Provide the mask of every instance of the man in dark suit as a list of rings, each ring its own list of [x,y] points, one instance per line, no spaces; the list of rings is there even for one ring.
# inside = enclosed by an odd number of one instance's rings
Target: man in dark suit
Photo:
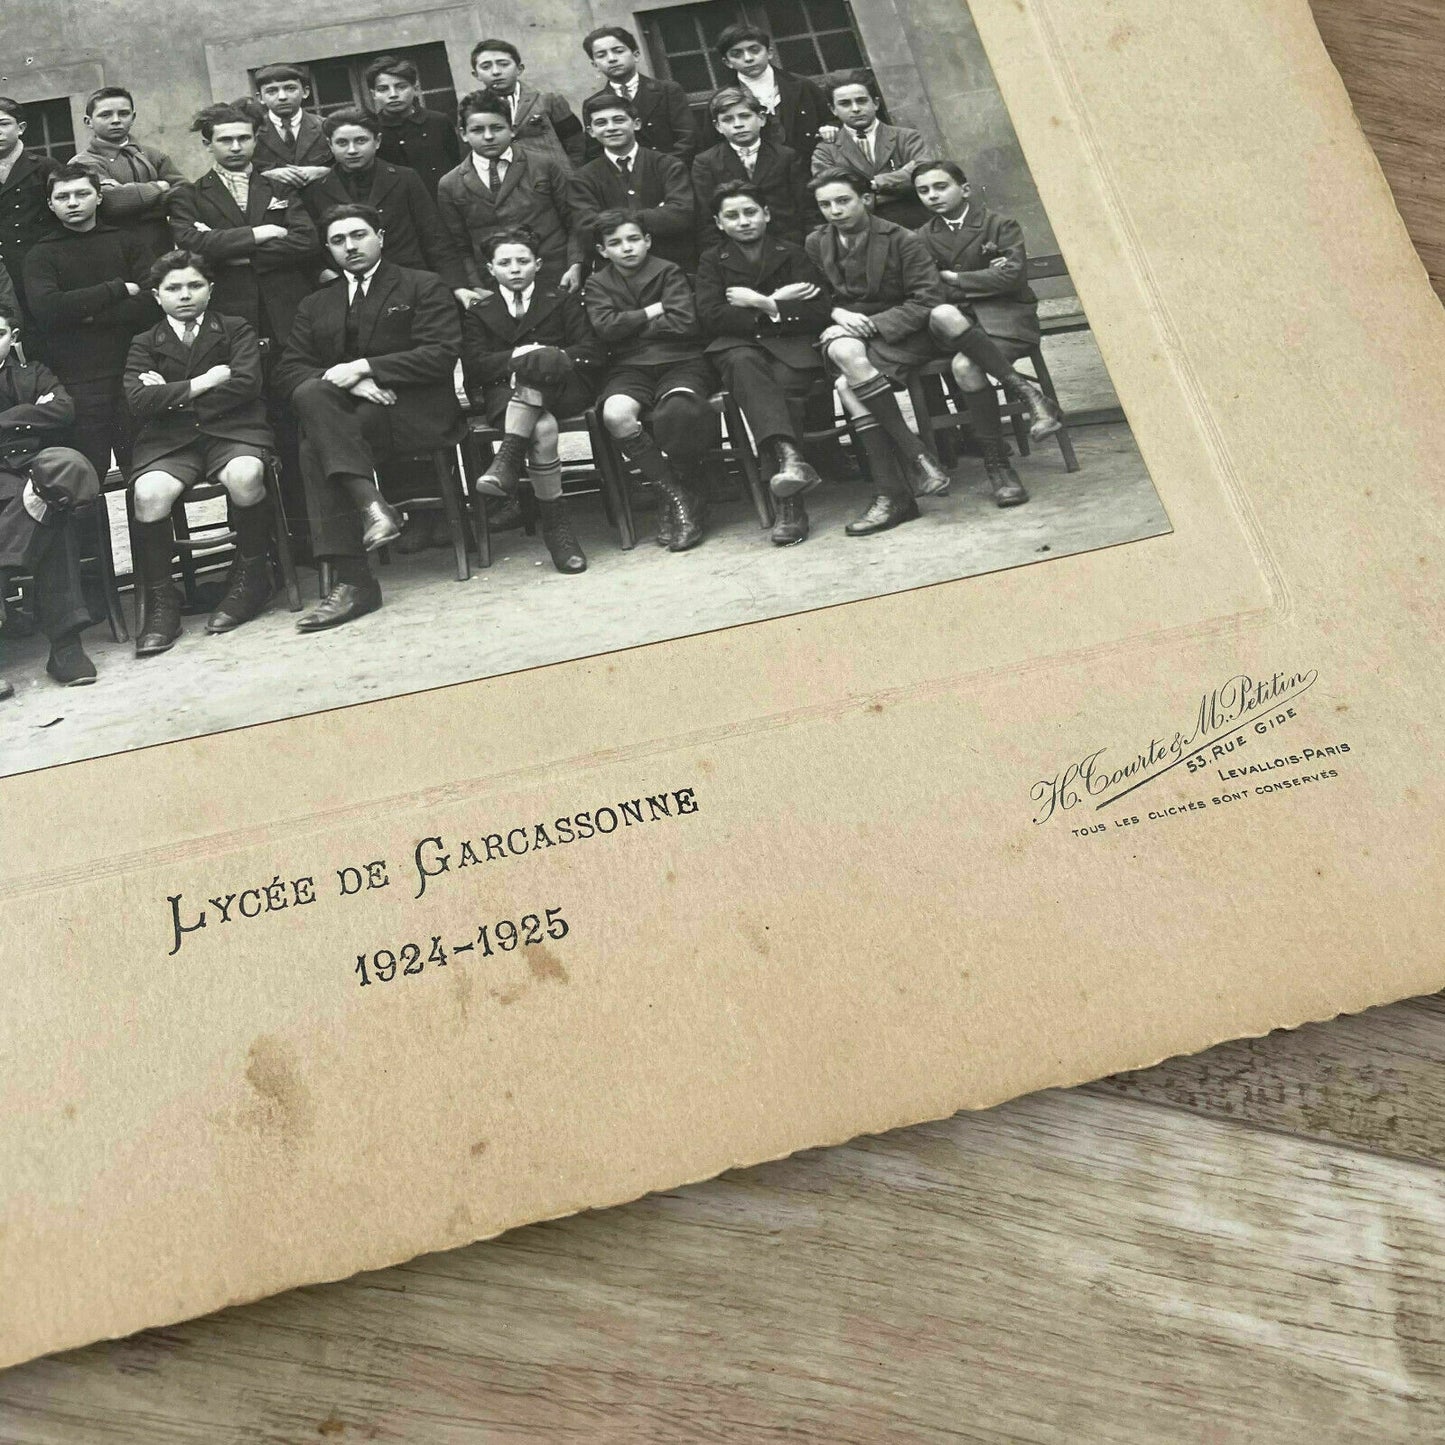
[[[459,121],[468,152],[466,160],[443,178],[438,189],[438,209],[454,249],[464,257],[468,291],[458,293],[465,306],[476,305],[491,287],[489,236],[496,231],[523,227],[533,232],[541,259],[543,280],[576,292],[581,287],[584,257],[581,238],[574,227],[569,192],[570,173],[550,155],[517,147],[506,101],[486,90],[464,96],[459,105]]]
[[[584,52],[607,84],[599,94],[612,93],[634,102],[639,124],[637,138],[640,145],[670,155],[689,165],[697,148],[696,124],[685,93],[676,82],[654,78],[640,72],[640,51],[636,36],[620,25],[606,25],[590,31],[582,41]],[[589,137],[586,159],[594,159],[600,152],[600,146]]]
[[[947,299],[930,313],[930,331],[950,359],[998,506],[1026,503],[1028,495],[1006,457],[995,381],[1010,398],[1024,402],[1031,412],[1031,436],[1037,441],[1058,431],[1063,423],[1057,407],[1036,383],[1016,371],[1012,362],[1029,354],[1040,338],[1037,300],[1027,281],[1027,255],[1021,227],[974,201],[963,169],[950,161],[923,160],[913,174],[919,198],[931,217],[916,233],[938,266]]]
[[[364,71],[364,81],[381,128],[379,158],[415,170],[434,197],[441,177],[461,162],[457,130],[447,115],[426,108],[421,104],[418,69],[410,60],[388,55],[371,62]]]
[[[323,177],[308,184],[300,195],[317,225],[335,206],[355,204],[369,205],[381,215],[390,264],[437,273],[453,291],[467,288],[466,270],[448,232],[441,223],[435,202],[415,171],[377,158],[381,129],[377,119],[359,108],[349,107],[329,113],[323,124],[335,164]],[[322,280],[336,280],[334,267],[322,271]]]
[[[258,127],[255,163],[272,180],[298,189],[325,174],[333,160],[318,118],[304,107],[311,95],[309,81],[302,71],[291,65],[270,65],[257,72],[255,78],[259,103],[263,110]]]
[[[825,86],[832,110],[840,125],[832,139],[820,141],[812,156],[811,169],[813,176],[829,169],[852,169],[873,180],[875,216],[915,230],[929,218],[913,189],[913,174],[927,152],[925,141],[918,130],[886,124],[879,119],[880,98],[871,77],[864,71],[849,71],[829,78]]]
[[[765,131],[763,109],[752,93],[732,86],[715,93],[708,105],[714,124],[724,140],[696,156],[691,170],[697,204],[700,253],[719,243],[721,235],[716,223],[713,198],[724,182],[747,181],[762,193],[771,217],[767,230],[769,236],[801,244],[805,217],[815,213],[804,170],[796,154]]]
[[[47,178],[57,165],[47,155],[27,151],[22,144],[26,126],[20,104],[10,97],[0,96],[0,261],[14,283],[31,349],[35,349],[41,338],[31,329],[33,322],[23,285],[25,256],[36,240],[54,230],[56,222],[47,202]]]
[[[904,418],[892,390],[937,354],[929,328],[930,313],[943,300],[942,283],[926,247],[912,232],[872,215],[872,183],[854,171],[836,170],[815,177],[811,187],[826,224],[808,235],[805,251],[825,277],[833,297],[832,321],[819,338],[844,407],[858,420],[855,429],[866,452],[878,492],[868,510],[844,529],[850,536],[864,536],[893,527],[920,515],[913,496],[942,494],[951,481]]]
[[[0,308],[0,618],[4,611],[4,582],[11,572],[26,572],[32,577],[32,601],[37,623],[51,643],[46,672],[63,686],[92,683],[97,671],[82,647],[81,633],[91,620],[81,592],[71,514],[75,506],[92,501],[100,490],[95,470],[82,454],[65,445],[75,405],[55,375],[39,362],[22,363],[12,350],[20,332],[18,307]],[[12,686],[0,677],[0,700],[13,694]]]
[[[207,622],[208,633],[227,632],[259,615],[274,594],[268,554],[273,518],[265,483],[266,456],[275,446],[264,403],[261,359],[257,335],[248,322],[213,311],[210,265],[195,253],[175,250],[156,260],[149,279],[163,319],[133,338],[125,368],[125,395],[136,424],[132,478],[134,565],[144,607],[135,645],[137,657],[168,651],[181,633],[180,598],[173,581],[172,509],[187,488],[203,482],[218,482],[227,492],[230,518],[237,540],[237,557],[226,592]]]
[[[202,256],[212,267],[216,279],[209,304],[217,313],[243,318],[276,351],[286,341],[300,301],[310,292],[321,254],[314,223],[295,191],[255,168],[256,123],[249,115],[229,105],[213,105],[201,111],[192,123],[211,159],[212,168],[195,181],[179,187],[170,201],[169,222],[176,247]]]
[[[729,181],[714,192],[713,209],[723,242],[702,256],[696,290],[699,321],[710,339],[705,348],[743,412],[779,503],[772,541],[779,546],[804,541],[809,523],[801,498],[822,480],[800,451],[804,400],[824,374],[816,340],[830,321],[831,302],[825,278],[799,245],[771,236],[766,195],[753,181]]]
[[[541,518],[543,539],[558,571],[566,573],[585,571],[586,558],[571,529],[563,500],[558,419],[576,415],[591,405],[605,349],[590,326],[577,293],[542,282],[540,252],[535,238],[524,229],[493,232],[486,244],[489,272],[497,289],[463,317],[463,362],[468,394],[481,403],[488,423],[503,430],[503,440],[475,489],[484,495],[506,499],[518,490],[524,462]]]
[[[714,45],[722,64],[736,73],[739,85],[754,94],[763,106],[778,140],[797,153],[806,168],[820,139],[832,138],[837,129],[823,90],[814,80],[780,69],[775,62],[772,38],[768,32],[750,23],[737,23],[722,29]]]
[[[670,261],[689,274],[695,261],[695,199],[688,171],[678,159],[640,146],[637,141],[638,119],[634,103],[609,92],[590,96],[583,106],[584,125],[603,153],[571,176],[569,194],[575,224],[589,250],[597,246],[596,221],[601,213],[619,209],[641,216],[652,245],[652,259]]]
[[[373,207],[353,204],[338,207],[323,220],[323,240],[344,280],[309,296],[302,304],[274,382],[279,393],[289,398],[301,424],[303,461],[315,556],[332,567],[333,585],[321,603],[297,621],[302,632],[335,627],[381,606],[381,593],[365,554],[400,537],[401,519],[382,497],[375,476],[378,456],[429,450],[457,439],[461,417],[452,377],[462,349],[458,306],[444,283],[430,273],[401,267],[383,259],[382,217]]]

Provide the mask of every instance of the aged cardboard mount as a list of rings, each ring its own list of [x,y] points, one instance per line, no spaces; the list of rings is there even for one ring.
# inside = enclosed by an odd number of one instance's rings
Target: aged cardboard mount
[[[0,896],[7,1007],[0,1019],[0,1363],[117,1335],[777,1156],[1445,986],[1440,944],[1442,775],[1436,759],[1445,322],[1302,1],[1229,0],[1191,9],[1138,0],[974,0],[972,8],[1042,195],[1174,530],[1167,537],[792,618],[10,779],[0,785],[8,845]]]

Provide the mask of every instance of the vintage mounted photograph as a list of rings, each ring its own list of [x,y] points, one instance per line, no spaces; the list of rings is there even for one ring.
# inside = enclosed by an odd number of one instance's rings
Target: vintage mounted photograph
[[[199,0],[180,33],[146,0],[118,40],[103,17],[29,9],[10,26],[11,52],[74,58],[5,68],[0,96],[0,776],[878,597],[1167,534],[1171,528],[1116,394],[966,5],[956,0],[766,0],[548,5],[521,26],[514,8],[483,2],[388,16],[381,0],[319,0],[303,16],[275,0],[235,10]]]

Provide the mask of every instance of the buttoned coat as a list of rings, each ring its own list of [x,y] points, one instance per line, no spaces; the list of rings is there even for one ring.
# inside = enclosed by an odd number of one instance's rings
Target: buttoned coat
[[[605,360],[606,348],[591,327],[578,294],[538,282],[527,311],[520,317],[514,317],[500,291],[488,295],[481,304],[467,311],[463,318],[463,363],[468,391],[505,382],[513,372],[512,353],[515,348],[530,344],[552,347],[565,352],[577,373],[591,383]]]
[[[59,224],[48,207],[46,189],[47,178],[57,164],[47,155],[25,150],[16,160],[9,174],[0,184],[0,264],[4,265],[20,294],[21,306],[26,305],[22,281],[25,255],[38,238],[56,230]]]
[[[606,154],[587,164],[569,178],[569,189],[574,225],[582,235],[585,248],[595,257],[595,225],[598,214],[607,209],[620,209],[640,214],[652,232],[654,257],[672,262],[689,272],[695,259],[695,200],[689,172],[678,159],[639,146],[635,155],[630,188],[611,159]]]
[[[685,165],[691,162],[698,145],[697,126],[685,91],[675,82],[639,73],[637,91],[633,101],[638,120],[637,140],[640,145],[673,156]],[[601,146],[588,135],[586,139],[586,160],[594,159],[601,154]],[[593,94],[597,97],[615,97],[617,93],[609,84]]]
[[[925,244],[939,270],[958,273],[954,280],[942,280],[946,298],[962,306],[990,336],[1035,346],[1040,338],[1037,298],[1027,280],[1027,255],[1023,233],[1017,222],[994,213],[976,201],[971,201],[960,228],[955,231],[936,215],[915,233]]]
[[[696,197],[699,252],[703,252],[720,243],[722,235],[715,225],[712,200],[716,188],[726,181],[749,180],[764,192],[771,215],[769,233],[779,238],[801,243],[805,229],[805,218],[816,220],[816,209],[807,186],[807,172],[796,152],[763,132],[752,178],[748,174],[742,159],[732,145],[724,141],[700,153],[692,164],[692,179]]]
[[[745,346],[759,346],[794,369],[805,370],[820,368],[822,363],[815,342],[830,322],[831,300],[827,280],[801,246],[769,235],[764,238],[758,259],[750,259],[738,244],[728,239],[701,258],[696,285],[697,312],[704,332],[710,338],[705,349],[710,355]],[[779,320],[775,323],[755,309],[730,305],[725,296],[729,287],[742,286],[767,294],[798,282],[817,285],[820,294],[811,300],[778,301]]]
[[[649,366],[696,357],[703,354],[703,343],[694,294],[679,266],[651,255],[637,270],[628,275],[609,263],[590,276],[583,291],[588,320],[601,340],[607,345],[612,363]],[[646,317],[646,307],[661,302],[663,313],[655,318]]]
[[[871,317],[884,341],[897,344],[926,330],[931,309],[945,300],[941,278],[925,244],[911,230],[872,216],[862,243],[865,247],[865,295],[852,295],[845,279],[838,234],[833,226],[822,226],[810,234],[805,244],[806,254],[823,273],[834,295],[834,304]]]
[[[297,135],[291,146],[287,146],[266,113],[256,133],[256,146],[253,159],[254,168],[262,171],[292,165],[315,166],[332,166],[334,158],[318,117],[307,109],[297,114]]]

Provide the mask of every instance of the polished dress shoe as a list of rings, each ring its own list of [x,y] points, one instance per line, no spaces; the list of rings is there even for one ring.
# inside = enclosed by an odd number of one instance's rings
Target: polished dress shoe
[[[656,484],[670,505],[673,516],[673,530],[668,546],[669,551],[679,552],[691,549],[702,541],[705,515],[705,503],[674,477],[658,480]]]
[[[491,462],[475,484],[476,492],[486,496],[505,499],[516,494],[519,490],[529,442],[529,438],[515,434],[506,434],[498,447]]]
[[[382,499],[366,504],[362,513],[365,524],[362,540],[364,550],[370,552],[396,541],[401,536],[403,528],[402,518],[396,509]]]
[[[142,619],[135,642],[135,656],[140,657],[154,655],[170,650],[181,634],[180,597],[173,585],[167,584],[159,587],[149,587],[143,592]]]
[[[228,632],[253,619],[263,611],[274,595],[275,590],[269,558],[263,557],[249,559],[239,558],[233,566],[227,591],[208,618],[206,629],[208,633],[217,634]]]
[[[946,494],[951,486],[951,476],[941,463],[926,452],[922,452],[912,465],[912,474],[911,483],[914,496],[934,496]]]
[[[985,443],[984,462],[987,479],[997,506],[1003,508],[1024,504],[1029,500],[1029,494],[1011,466],[1001,444],[996,442],[991,444]]]
[[[573,574],[585,571],[587,566],[585,555],[572,530],[564,498],[546,500],[539,499],[537,503],[542,535],[557,572]]]
[[[793,441],[783,438],[775,438],[773,445],[778,464],[768,484],[774,497],[779,499],[806,494],[821,484],[821,477],[817,471],[804,457]]]
[[[846,525],[845,534],[852,536],[864,536],[890,529],[907,521],[918,518],[920,514],[913,496],[895,492],[886,492],[877,494],[863,515]]]
[[[805,540],[809,534],[809,519],[800,495],[779,497],[774,528],[771,533],[771,542],[776,546],[794,545]]]
[[[317,606],[306,613],[297,621],[297,630],[303,632],[314,632],[335,627],[379,609],[383,603],[380,585],[373,579],[366,586],[337,581]]]
[[[45,669],[52,679],[64,686],[79,686],[91,684],[96,680],[97,673],[94,663],[85,652],[78,633],[70,633],[56,639],[52,642]]]

